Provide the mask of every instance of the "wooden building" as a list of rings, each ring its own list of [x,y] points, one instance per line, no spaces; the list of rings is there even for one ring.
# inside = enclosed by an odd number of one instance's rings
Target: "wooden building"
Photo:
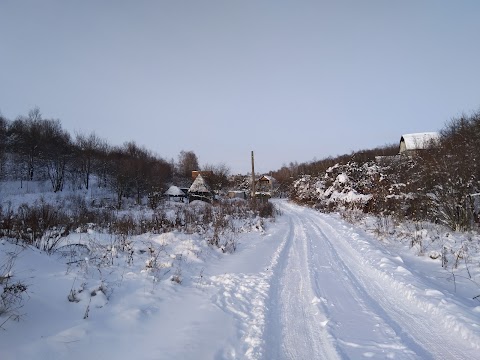
[[[200,200],[208,202],[212,201],[214,197],[212,192],[205,180],[201,174],[197,174],[197,175],[191,186],[188,191],[189,201]]]
[[[276,180],[271,176],[266,175],[262,175],[257,181],[256,179],[255,190],[255,197],[260,198],[269,198],[273,196],[275,189]]]

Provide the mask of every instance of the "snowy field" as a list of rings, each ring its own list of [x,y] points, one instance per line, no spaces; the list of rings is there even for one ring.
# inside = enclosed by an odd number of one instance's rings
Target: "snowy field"
[[[441,260],[428,257],[433,248],[418,257],[418,249],[384,235],[381,240],[335,215],[328,215],[278,199],[274,203],[283,213],[274,220],[240,233],[236,252],[229,254],[209,246],[201,234],[173,232],[159,235],[145,234],[132,239],[132,253],[111,251],[104,259],[91,258],[76,245],[48,255],[35,249],[16,246],[5,240],[0,242],[0,264],[11,254],[17,254],[12,275],[28,284],[28,299],[20,311],[20,321],[7,321],[0,330],[0,360],[59,359],[404,359],[480,359],[480,302],[475,296],[480,295],[480,259],[473,250],[463,263],[442,268]],[[72,244],[107,244],[111,239],[92,230],[86,233],[71,234],[67,240]],[[478,237],[469,238],[471,248],[478,246]],[[451,241],[461,241],[461,235],[449,234]]]

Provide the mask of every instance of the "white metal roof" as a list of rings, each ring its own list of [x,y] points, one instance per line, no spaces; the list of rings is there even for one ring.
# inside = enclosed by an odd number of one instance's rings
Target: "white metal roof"
[[[439,133],[435,132],[427,132],[423,133],[418,133],[406,134],[402,135],[400,142],[400,152],[410,150],[425,149],[429,145],[431,141],[435,141],[439,139]]]

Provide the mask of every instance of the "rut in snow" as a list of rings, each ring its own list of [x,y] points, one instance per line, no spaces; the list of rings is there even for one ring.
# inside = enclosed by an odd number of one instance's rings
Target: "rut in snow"
[[[426,310],[427,305],[420,300],[413,298],[408,286],[370,263],[356,245],[366,247],[370,243],[359,234],[348,230],[342,222],[324,214],[284,202],[277,202],[289,222],[287,241],[280,264],[271,278],[269,305],[265,335],[266,343],[265,350],[266,358],[289,359],[307,358],[324,359],[373,357],[403,359],[443,359],[472,358],[480,345],[478,334],[470,330],[469,325],[456,321],[453,333],[448,323],[440,321],[436,315],[444,315],[448,320],[448,314],[440,314]],[[375,249],[377,257],[382,257],[381,250]],[[408,274],[408,269],[398,268]]]

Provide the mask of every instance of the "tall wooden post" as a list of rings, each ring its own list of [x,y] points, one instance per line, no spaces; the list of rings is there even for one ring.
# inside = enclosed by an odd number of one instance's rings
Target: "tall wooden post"
[[[255,199],[255,179],[254,162],[254,153],[255,152],[251,151],[251,155],[252,173],[252,187],[251,192],[252,190],[251,197],[253,199]]]

